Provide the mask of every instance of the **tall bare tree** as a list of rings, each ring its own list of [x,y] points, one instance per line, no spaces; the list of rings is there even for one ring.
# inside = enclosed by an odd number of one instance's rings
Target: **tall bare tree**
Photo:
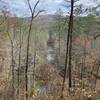
[[[28,100],[28,92],[27,94],[28,90],[28,75],[26,74],[28,74],[29,60],[29,55],[30,41],[30,37],[33,23],[33,20],[42,12],[44,11],[42,10],[38,10],[40,11],[36,12],[36,9],[40,1],[41,0],[37,0],[37,1],[34,6],[33,9],[30,2],[30,0],[27,0],[28,4],[31,14],[31,19],[29,27],[28,35],[27,40],[27,48],[26,61],[25,75],[25,86],[26,96],[26,100]]]
[[[9,32],[9,19],[8,17],[7,28],[7,34],[9,38],[11,46],[11,68],[12,82],[12,100],[14,100],[14,93],[15,89],[14,85],[15,81],[14,83],[15,76],[14,78],[15,74],[14,76],[15,73],[14,72],[14,61],[15,63],[14,56],[14,40],[15,36],[14,38],[15,30],[15,25],[13,25],[13,36],[12,38]]]
[[[72,81],[71,83],[72,78],[71,71],[71,61],[72,57],[71,59],[72,54],[71,56],[72,46],[72,40],[73,26],[73,12],[74,4],[74,0],[71,0],[71,11],[69,19],[68,29],[67,40],[67,45],[66,56],[65,67],[64,72],[64,76],[63,80],[62,89],[61,100],[63,99],[63,93],[65,85],[66,73],[67,67],[68,65],[68,70],[69,74],[68,72],[69,78],[69,88],[73,87],[72,86]]]
[[[22,24],[19,25],[19,32],[20,30],[19,39],[19,53],[18,66],[18,71],[17,75],[18,79],[17,78],[18,84],[17,96],[17,100],[19,100],[19,94],[20,90],[19,92],[20,80],[20,73],[21,61],[22,48],[23,39],[22,26],[23,22],[22,20]]]

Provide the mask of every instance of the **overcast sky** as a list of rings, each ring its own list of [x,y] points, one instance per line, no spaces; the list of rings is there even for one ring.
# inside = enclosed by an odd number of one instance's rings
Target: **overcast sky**
[[[60,8],[61,9],[65,12],[66,11],[70,8],[70,4],[65,2],[64,0],[40,0],[40,2],[38,6],[38,9],[42,9],[46,10],[46,14],[54,14],[57,10],[58,9]],[[4,0],[7,4],[12,12],[18,16],[29,16],[30,15],[29,10],[27,3],[27,0]],[[76,5],[83,4],[85,8],[86,7],[92,7],[97,5],[100,4],[100,0],[80,0],[76,3],[74,4]],[[37,0],[29,0],[31,1],[31,5],[34,6],[34,5]]]

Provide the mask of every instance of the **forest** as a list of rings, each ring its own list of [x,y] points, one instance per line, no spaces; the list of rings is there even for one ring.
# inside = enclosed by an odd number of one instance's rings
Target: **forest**
[[[100,0],[0,0],[0,100],[100,100]],[[14,7],[17,8],[14,11]]]

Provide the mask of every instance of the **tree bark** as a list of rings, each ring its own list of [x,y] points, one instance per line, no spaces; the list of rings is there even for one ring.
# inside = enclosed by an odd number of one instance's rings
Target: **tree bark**
[[[21,32],[22,34],[21,29],[21,25],[20,27],[20,37],[18,38],[20,38],[19,42],[20,40],[19,44],[20,42],[19,46],[20,44],[19,49],[19,62],[18,71],[17,75],[18,73],[17,77],[18,75],[18,85],[17,96],[17,100],[19,100],[19,92],[20,80],[20,74],[19,70],[20,72],[21,63],[21,59],[22,47],[22,37]]]
[[[71,77],[72,79],[71,72],[71,58],[72,44],[72,39],[73,25],[73,12],[74,4],[74,0],[71,0],[71,13],[69,19],[68,29],[67,40],[67,46],[66,55],[65,64],[64,75],[62,87],[61,98],[61,100],[63,99],[63,93],[65,85],[66,74],[67,68],[68,66],[69,74],[68,72],[69,76],[69,88],[71,88],[72,84],[71,79],[72,81]]]
[[[36,9],[36,8],[38,5],[40,1],[41,0],[37,0],[37,1],[33,9],[32,8],[30,2],[30,0],[27,0],[29,8],[31,12],[31,21],[30,22],[28,35],[27,42],[27,47],[26,60],[25,74],[25,86],[26,96],[25,94],[26,100],[28,100],[28,74],[29,60],[29,56],[30,42],[30,37],[33,23],[33,20],[42,12],[44,11],[42,10],[38,11],[35,15]]]

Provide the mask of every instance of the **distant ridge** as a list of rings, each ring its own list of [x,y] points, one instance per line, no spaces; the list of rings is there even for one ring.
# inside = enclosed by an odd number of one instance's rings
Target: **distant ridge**
[[[40,24],[44,24],[53,22],[54,20],[55,15],[41,15],[39,16],[35,19],[35,23]],[[29,22],[31,18],[30,17],[26,17],[23,19],[27,22]]]

